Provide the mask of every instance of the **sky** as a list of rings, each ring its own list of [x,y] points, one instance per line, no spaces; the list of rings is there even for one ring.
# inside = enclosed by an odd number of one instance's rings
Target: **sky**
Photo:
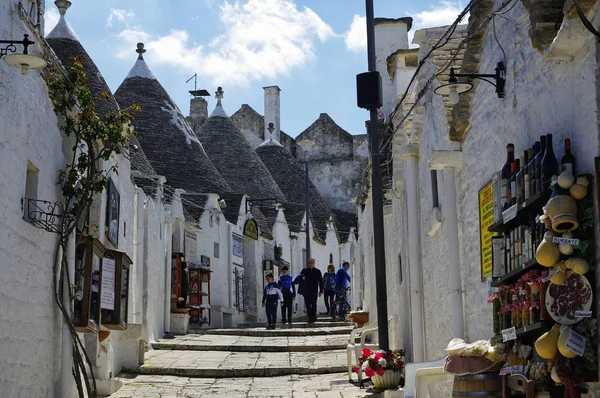
[[[263,87],[277,84],[281,89],[281,129],[294,138],[318,119],[320,113],[328,113],[337,124],[352,134],[365,134],[364,122],[369,117],[368,112],[356,106],[355,75],[367,71],[365,8],[364,0],[73,0],[65,18],[80,41],[100,70],[112,91],[116,91],[136,60],[136,43],[144,41],[147,52],[143,55],[149,67],[185,115],[189,114],[190,90],[194,90],[194,80],[185,82],[197,73],[197,89],[207,89],[212,96],[208,100],[210,114],[216,102],[214,96],[217,86],[222,86],[225,93],[222,105],[230,116],[244,104],[248,104],[262,115],[264,106]],[[433,0],[374,0],[375,17],[396,18],[411,16],[414,20],[409,40],[416,29],[451,24],[464,7],[460,2]],[[54,27],[60,16],[52,0],[46,0],[46,34]]]

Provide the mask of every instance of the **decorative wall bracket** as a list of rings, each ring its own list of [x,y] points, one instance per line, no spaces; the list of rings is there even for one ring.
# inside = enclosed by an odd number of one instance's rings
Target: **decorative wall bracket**
[[[21,44],[23,47],[23,54],[28,54],[28,46],[34,44],[34,42],[29,40],[28,34],[24,34],[24,38],[22,41],[4,40],[0,40],[0,44],[7,44],[7,46],[3,48],[0,48],[0,57],[6,56],[9,52],[14,54],[17,50],[16,44]]]
[[[251,212],[253,207],[259,206],[261,209],[265,207],[274,208],[278,201],[276,198],[264,198],[266,199],[262,199],[250,200],[251,199],[246,200],[246,214],[250,213]]]
[[[24,219],[39,228],[54,233],[60,233],[65,219],[60,213],[61,202],[51,202],[47,201],[23,198],[22,201],[22,205],[24,212]]]

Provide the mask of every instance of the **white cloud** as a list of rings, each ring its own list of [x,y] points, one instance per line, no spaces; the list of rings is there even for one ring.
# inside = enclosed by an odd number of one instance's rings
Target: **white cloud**
[[[174,67],[211,78],[213,85],[247,85],[250,81],[265,78],[273,78],[303,64],[314,57],[314,48],[317,41],[324,41],[335,36],[333,29],[307,6],[300,10],[292,0],[236,0],[235,2],[225,1],[220,7],[219,18],[225,29],[224,33],[213,38],[210,43],[204,45],[192,42],[187,32],[183,30],[174,30],[165,36],[157,37],[137,28],[128,28],[117,35],[127,47],[116,52],[118,57],[132,57],[132,50],[138,41],[144,41],[148,51],[144,56],[154,64]]]
[[[344,35],[344,39],[347,49],[353,52],[365,52],[367,49],[366,19],[366,18],[358,15],[354,15],[353,20],[348,31],[346,31]]]
[[[440,1],[439,4],[435,5],[428,10],[423,11],[413,15],[411,15],[414,20],[414,24],[417,29],[429,27],[435,27],[447,25],[453,23],[464,8],[459,2],[444,1]]]
[[[59,20],[60,16],[60,15],[57,9],[53,7],[49,8],[46,9],[44,17],[45,24],[44,27],[44,34],[47,35],[55,27]]]
[[[107,17],[106,27],[112,27],[113,20],[116,20],[120,22],[125,22],[129,19],[131,19],[135,17],[135,15],[133,11],[128,11],[121,9],[115,9],[111,8],[110,11],[108,18]]]

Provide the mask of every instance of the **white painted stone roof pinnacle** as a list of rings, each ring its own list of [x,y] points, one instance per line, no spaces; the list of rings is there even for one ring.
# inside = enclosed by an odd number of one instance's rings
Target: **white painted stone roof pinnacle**
[[[53,38],[57,39],[64,38],[73,40],[78,41],[77,37],[69,26],[65,19],[64,15],[61,15],[57,24],[53,29],[45,38]]]
[[[266,140],[257,147],[274,146],[284,147],[278,141],[271,137],[267,140]]]
[[[229,117],[224,110],[222,105],[220,101],[218,101],[213,111],[210,115],[209,118],[212,117],[222,117],[227,118]]]
[[[140,77],[145,78],[153,80],[157,80],[155,76],[151,71],[147,65],[144,59],[142,54],[146,52],[143,43],[138,43],[136,51],[139,55],[134,65],[125,78]]]

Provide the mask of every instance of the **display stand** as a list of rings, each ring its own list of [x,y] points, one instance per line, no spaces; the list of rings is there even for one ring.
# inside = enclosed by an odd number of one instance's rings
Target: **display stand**
[[[205,325],[203,324],[211,325],[210,291],[211,274],[212,270],[208,267],[199,266],[195,264],[188,263],[189,267],[189,271],[190,291],[189,296],[190,318],[190,322],[194,324]]]

